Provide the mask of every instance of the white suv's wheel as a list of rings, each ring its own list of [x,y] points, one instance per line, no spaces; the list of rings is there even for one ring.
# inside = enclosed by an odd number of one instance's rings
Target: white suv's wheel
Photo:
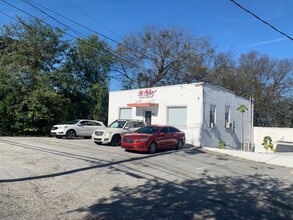
[[[69,139],[74,139],[76,135],[75,131],[73,130],[68,130],[66,134],[66,138]]]

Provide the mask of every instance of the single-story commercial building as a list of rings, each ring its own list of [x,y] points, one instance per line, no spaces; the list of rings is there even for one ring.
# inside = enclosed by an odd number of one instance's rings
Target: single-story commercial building
[[[208,147],[218,147],[219,141],[222,140],[226,143],[226,146],[237,149],[248,148],[253,142],[253,107],[251,101],[242,97],[237,96],[232,91],[216,86],[204,83],[193,83],[191,84],[186,84],[148,88],[118,91],[113,91],[109,93],[109,108],[108,121],[111,122],[117,119],[139,119],[143,120],[148,124],[165,124],[172,125],[182,130],[186,133],[186,142],[195,146]],[[247,109],[243,114],[237,109],[243,104]]]

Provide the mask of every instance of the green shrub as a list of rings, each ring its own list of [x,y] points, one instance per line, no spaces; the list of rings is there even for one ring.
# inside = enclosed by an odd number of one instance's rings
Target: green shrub
[[[226,149],[226,145],[225,141],[221,140],[220,140],[218,144],[218,147],[221,149]]]
[[[267,151],[270,147],[271,151],[275,152],[275,150],[273,146],[272,140],[270,136],[265,136],[263,140],[263,143],[262,144],[266,150]]]

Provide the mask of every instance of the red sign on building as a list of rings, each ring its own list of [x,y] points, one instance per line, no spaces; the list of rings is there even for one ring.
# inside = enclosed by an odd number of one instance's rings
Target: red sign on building
[[[138,92],[138,96],[141,98],[152,98],[157,90],[145,89],[147,90],[141,90]]]

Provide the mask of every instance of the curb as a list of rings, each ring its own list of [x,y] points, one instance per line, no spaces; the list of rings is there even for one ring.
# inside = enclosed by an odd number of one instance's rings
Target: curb
[[[203,149],[207,149],[206,150],[220,153],[236,157],[252,161],[264,163],[274,165],[291,168],[293,168],[293,153],[273,153],[265,154],[267,153],[248,152],[232,150],[213,148],[207,147],[203,147]]]

